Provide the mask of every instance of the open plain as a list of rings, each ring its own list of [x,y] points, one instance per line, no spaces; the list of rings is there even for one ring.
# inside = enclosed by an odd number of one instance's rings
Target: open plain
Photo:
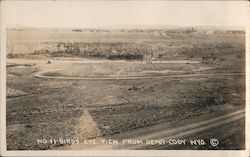
[[[200,30],[196,31],[192,28],[188,34],[186,29],[176,30],[141,31],[137,30],[105,31],[98,32],[89,30],[84,32],[45,30],[42,34],[42,30],[9,30],[8,34],[7,75],[7,91],[6,114],[7,124],[6,129],[8,150],[78,149],[226,149],[245,149],[245,131],[245,86],[244,33],[240,32],[214,31],[211,35],[211,31]],[[141,143],[133,144],[92,144],[85,141],[95,139],[117,139],[121,141],[125,139],[152,140],[184,139],[182,140],[201,139],[205,141],[206,145],[175,145],[167,144],[159,145],[155,144],[145,145]],[[215,137],[221,142],[216,146],[212,146],[209,141]],[[29,35],[22,37],[21,33]],[[45,139],[48,143],[40,142]]]

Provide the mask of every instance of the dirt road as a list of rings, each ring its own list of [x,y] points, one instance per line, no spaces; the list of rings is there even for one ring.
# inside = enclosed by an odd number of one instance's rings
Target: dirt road
[[[40,71],[35,74],[35,77],[39,78],[50,79],[55,79],[72,80],[126,80],[139,79],[143,79],[160,78],[170,78],[183,77],[181,78],[190,77],[209,76],[235,76],[246,75],[243,73],[219,73],[201,74],[182,74],[162,76],[136,76],[122,77],[116,76],[118,77],[103,77],[95,78],[81,77],[77,77],[59,76],[51,76],[43,75],[48,72],[53,72],[62,70],[64,69],[50,69],[48,70]],[[205,70],[207,70],[206,68]]]

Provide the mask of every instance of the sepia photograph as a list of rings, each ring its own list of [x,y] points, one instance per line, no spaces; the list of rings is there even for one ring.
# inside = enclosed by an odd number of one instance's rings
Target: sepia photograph
[[[248,56],[247,49],[249,32],[249,1],[108,1],[66,1],[4,1],[1,5],[5,34],[4,41],[5,51],[1,51],[4,62],[5,80],[0,83],[4,82],[5,90],[1,90],[1,113],[5,116],[1,122],[2,141],[7,152],[51,151],[62,152],[62,150],[75,151],[93,151],[100,150],[112,153],[115,150],[129,151],[134,150],[145,152],[152,150],[159,152],[176,151],[220,151],[248,151],[247,129],[248,113],[247,90]]]

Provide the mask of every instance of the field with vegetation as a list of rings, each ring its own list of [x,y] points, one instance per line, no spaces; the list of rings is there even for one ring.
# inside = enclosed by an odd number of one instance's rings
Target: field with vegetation
[[[45,58],[68,57],[95,58],[93,59],[109,59],[113,60],[117,59],[134,60],[141,60],[146,56],[150,55],[153,59],[158,60],[187,59],[219,60],[221,61],[233,59],[235,58],[240,59],[244,58],[244,44],[245,36],[243,31],[210,30],[190,28],[182,28],[178,29],[146,29],[142,30],[138,29],[96,30],[81,29],[77,30],[73,29],[37,29],[33,30],[19,29],[9,29],[7,32],[7,58]]]
[[[53,149],[70,144],[63,143],[43,144],[37,142],[38,139],[79,139],[81,144],[85,139],[103,138],[121,135],[139,129],[144,129],[166,123],[173,125],[180,123],[184,124],[202,120],[201,116],[222,115],[245,108],[245,33],[241,31],[193,28],[162,29],[55,29],[8,28],[7,33],[7,99],[6,110],[7,146],[8,150],[34,150]],[[193,136],[205,139],[216,138],[220,140],[218,147],[201,146],[158,148],[153,149],[244,149],[244,118],[240,121],[235,121],[225,127],[221,126],[216,129]],[[142,61],[150,55],[150,60]]]

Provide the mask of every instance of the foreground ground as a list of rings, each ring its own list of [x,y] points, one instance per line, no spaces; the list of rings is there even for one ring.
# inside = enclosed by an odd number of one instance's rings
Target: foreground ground
[[[9,150],[46,149],[52,149],[59,148],[66,145],[56,141],[49,144],[39,143],[38,140],[79,139],[81,145],[85,139],[121,137],[127,133],[135,131],[141,129],[145,131],[158,126],[173,125],[166,129],[177,128],[183,124],[196,123],[230,113],[236,111],[244,110],[245,90],[244,71],[238,66],[224,67],[220,65],[205,63],[194,62],[170,63],[157,63],[149,64],[137,62],[103,62],[95,63],[60,61],[53,61],[48,65],[47,61],[25,60],[20,60],[8,60],[7,69],[7,140],[7,147]],[[227,125],[223,124],[215,127],[218,129],[209,128],[201,133],[182,137],[186,139],[193,138],[202,138],[207,140],[213,137],[221,140],[219,145],[212,149],[244,149],[244,116],[234,121],[229,121]],[[180,146],[148,148],[144,147],[138,149],[211,149],[211,146]],[[73,149],[72,147],[62,147],[64,148]]]

